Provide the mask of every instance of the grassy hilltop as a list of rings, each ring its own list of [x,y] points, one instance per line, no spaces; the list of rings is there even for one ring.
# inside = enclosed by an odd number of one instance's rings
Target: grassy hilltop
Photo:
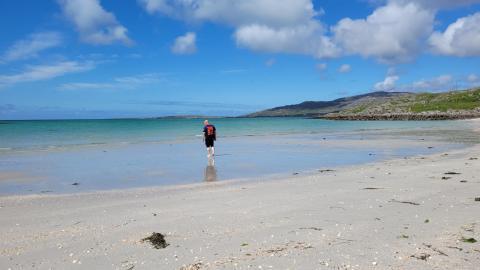
[[[344,98],[332,101],[308,102],[280,107],[267,110],[248,115],[249,117],[302,116],[324,118],[328,119],[361,120],[394,120],[437,119],[450,119],[473,118],[480,117],[480,88],[467,90],[438,93],[376,92],[363,95]]]

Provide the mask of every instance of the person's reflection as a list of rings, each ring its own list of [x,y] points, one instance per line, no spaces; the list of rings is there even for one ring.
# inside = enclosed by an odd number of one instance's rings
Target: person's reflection
[[[217,181],[217,171],[215,167],[215,161],[213,158],[209,158],[208,160],[208,164],[205,169],[205,173],[204,180],[206,182],[212,182]]]

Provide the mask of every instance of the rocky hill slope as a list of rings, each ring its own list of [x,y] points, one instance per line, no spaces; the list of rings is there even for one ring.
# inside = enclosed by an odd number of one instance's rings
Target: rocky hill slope
[[[318,102],[310,101],[294,105],[283,106],[247,115],[247,117],[273,117],[298,116],[319,118],[341,120],[425,120],[458,119],[476,118],[480,117],[480,88],[460,91],[454,91],[442,93],[416,93],[394,92],[374,92],[368,94],[338,99],[331,101],[322,101]]]

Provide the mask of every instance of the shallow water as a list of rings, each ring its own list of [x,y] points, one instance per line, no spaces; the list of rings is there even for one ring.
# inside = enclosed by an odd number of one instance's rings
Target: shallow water
[[[14,121],[0,125],[0,194],[59,193],[193,183],[237,179],[266,179],[275,176],[282,176],[338,166],[358,164],[379,160],[433,153],[461,147],[477,142],[478,138],[465,122],[459,121],[425,122],[345,122],[292,118],[264,118],[260,119],[216,119],[212,121],[220,132],[217,142],[215,164],[208,161],[201,137],[202,122],[194,119],[136,120]]]

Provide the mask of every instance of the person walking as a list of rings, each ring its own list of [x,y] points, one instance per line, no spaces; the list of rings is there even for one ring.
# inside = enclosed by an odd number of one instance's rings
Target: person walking
[[[209,124],[209,120],[205,120],[204,123],[204,127],[203,131],[204,135],[204,141],[207,148],[207,157],[209,158],[213,158],[215,154],[214,143],[216,140],[216,129],[214,125]]]

